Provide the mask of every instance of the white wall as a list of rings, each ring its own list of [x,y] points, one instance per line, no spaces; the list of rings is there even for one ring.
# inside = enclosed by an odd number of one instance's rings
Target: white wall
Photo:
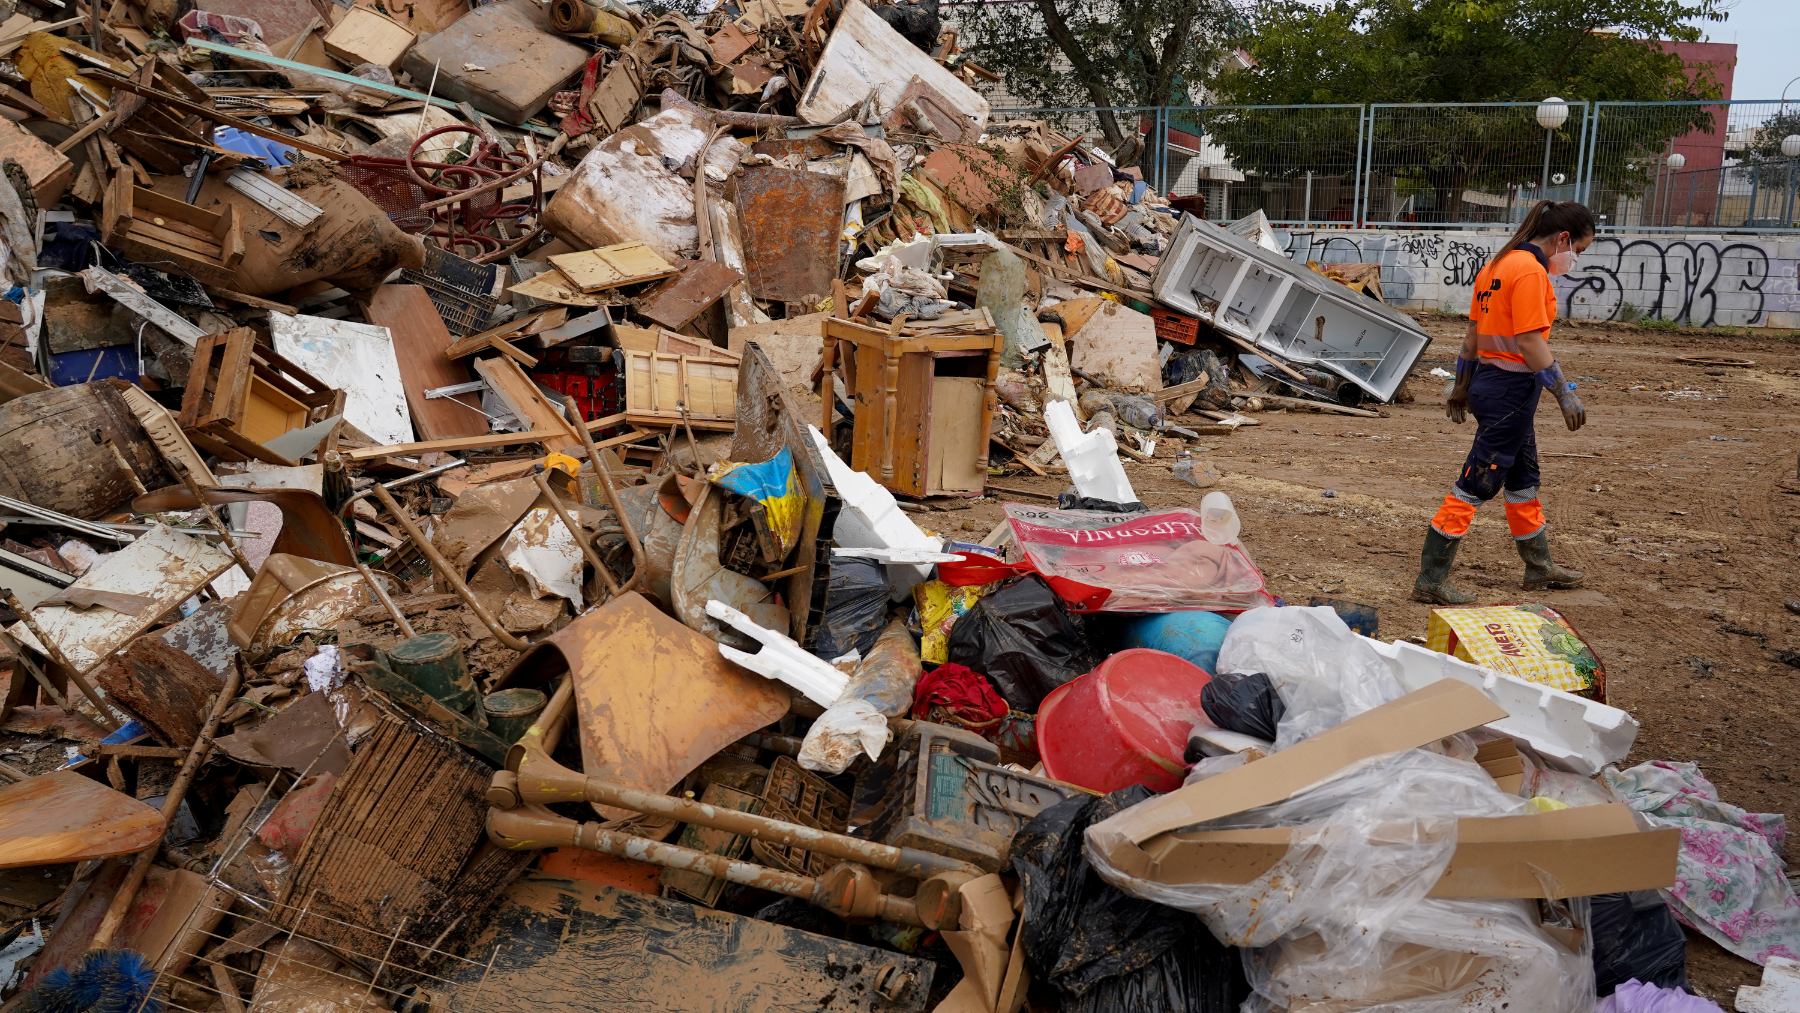
[[[1563,316],[1575,319],[1618,320],[1657,318],[1698,325],[1800,328],[1800,236],[1638,234],[1600,236],[1581,258],[1576,272],[1556,280]],[[1296,229],[1276,233],[1293,259],[1332,263],[1379,262],[1386,301],[1400,307],[1466,313],[1471,300],[1473,277],[1507,238],[1507,233],[1485,231]]]

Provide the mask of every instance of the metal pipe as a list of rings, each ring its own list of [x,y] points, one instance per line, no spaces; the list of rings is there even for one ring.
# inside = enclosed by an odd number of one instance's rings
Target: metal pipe
[[[618,519],[621,531],[632,554],[634,567],[631,577],[620,586],[623,591],[634,590],[648,579],[645,547],[620,499],[616,483],[612,474],[584,421],[574,398],[565,396],[564,401],[565,408],[576,421],[574,428],[585,447],[590,462],[600,483],[603,495]]]
[[[550,485],[547,471],[539,471],[533,476],[541,492],[555,514],[568,529],[582,554],[606,584],[612,596],[620,594],[621,588],[602,559],[594,549],[589,538],[573,516],[567,510]]]
[[[374,496],[392,515],[414,545],[427,559],[434,571],[469,608],[500,643],[514,650],[524,651],[531,647],[529,643],[503,628],[473,594],[456,570],[427,539],[410,516],[383,486],[377,484],[372,491]]]
[[[354,564],[375,596],[389,614],[405,637],[411,638],[417,635],[412,626],[387,593],[384,587],[377,581],[369,568],[359,559],[353,559]]]
[[[0,589],[0,599],[17,615],[41,646],[47,656],[64,670],[82,693],[98,711],[100,723],[110,731],[116,731],[121,725],[113,710],[79,668],[73,664],[54,641],[38,626],[30,611],[21,604],[10,588]]]
[[[215,697],[204,727],[188,753],[164,800],[161,815],[165,826],[174,819],[199,768],[213,747],[213,737],[227,708],[233,702],[242,683],[244,662],[239,654],[225,685]],[[156,843],[139,852],[124,881],[114,894],[91,943],[91,950],[102,950],[109,947],[159,851],[160,837]]]
[[[901,848],[699,802],[623,786],[563,768],[544,752],[526,749],[516,768],[518,795],[524,803],[543,804],[586,801],[772,841],[920,879],[939,874],[970,872],[967,864],[917,849]]]
[[[1546,135],[1541,183],[1540,199],[1548,199],[1549,177],[1549,171],[1554,131],[1546,128]]]
[[[597,823],[583,823],[559,817],[547,810],[534,808],[504,809],[490,808],[487,819],[488,838],[508,850],[535,850],[559,847],[574,847],[707,876],[803,899],[828,910],[855,917],[876,917],[893,923],[924,926],[916,905],[909,900],[885,895],[861,896],[856,889],[834,889],[845,877],[821,878],[809,877],[612,830]]]

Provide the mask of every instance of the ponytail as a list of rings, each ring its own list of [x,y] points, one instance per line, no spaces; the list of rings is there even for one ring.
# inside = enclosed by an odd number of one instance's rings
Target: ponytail
[[[1596,219],[1592,211],[1578,202],[1541,200],[1535,203],[1511,238],[1491,259],[1496,262],[1526,242],[1565,231],[1573,238],[1578,239],[1593,235],[1596,228]]]

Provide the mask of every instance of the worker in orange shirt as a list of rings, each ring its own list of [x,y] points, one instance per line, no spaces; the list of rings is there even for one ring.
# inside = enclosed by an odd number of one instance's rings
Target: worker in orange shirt
[[[1544,514],[1538,496],[1539,474],[1534,418],[1542,390],[1549,390],[1557,400],[1568,428],[1574,432],[1585,423],[1585,408],[1549,349],[1548,338],[1558,307],[1550,276],[1568,273],[1594,238],[1596,220],[1591,210],[1576,202],[1539,201],[1517,231],[1477,275],[1465,338],[1457,358],[1455,384],[1447,400],[1447,416],[1460,425],[1471,410],[1479,425],[1463,470],[1430,523],[1413,597],[1431,604],[1462,605],[1475,599],[1447,582],[1460,544],[1481,504],[1504,492],[1507,522],[1525,563],[1525,590],[1579,587],[1583,574],[1556,564],[1551,557]]]

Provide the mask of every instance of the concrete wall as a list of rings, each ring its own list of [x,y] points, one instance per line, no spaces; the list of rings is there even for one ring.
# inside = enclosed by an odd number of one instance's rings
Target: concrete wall
[[[1603,235],[1583,254],[1575,273],[1556,280],[1564,318],[1601,320],[1664,319],[1694,325],[1800,328],[1800,236],[1638,234]],[[1507,238],[1506,232],[1466,231],[1351,230],[1322,228],[1277,231],[1277,236],[1293,259],[1340,263],[1371,262],[1381,263],[1384,292],[1389,302],[1405,308],[1467,313],[1474,277]]]

